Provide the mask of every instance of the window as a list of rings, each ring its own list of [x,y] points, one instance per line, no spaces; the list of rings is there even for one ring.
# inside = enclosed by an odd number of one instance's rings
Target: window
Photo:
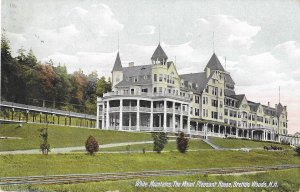
[[[228,109],[225,109],[225,116],[228,116]]]
[[[143,92],[147,93],[148,91],[148,89],[147,88],[143,88],[142,91]]]
[[[217,87],[213,87],[212,91],[212,95],[217,95],[218,93],[218,88]]]
[[[218,101],[213,99],[211,101],[211,105],[215,107],[218,107]]]
[[[200,113],[199,109],[195,108],[195,116],[199,116],[199,112]]]
[[[190,114],[193,115],[193,109],[194,108],[190,107]]]
[[[158,92],[157,91],[157,88],[155,86],[154,88],[154,93]]]
[[[206,86],[205,91],[207,94],[209,92],[209,88],[210,87]]]
[[[154,74],[154,80],[156,83],[157,79],[157,74]]]
[[[159,93],[162,93],[162,87],[159,87]]]
[[[159,81],[162,82],[163,78],[163,74],[160,74],[159,77]]]
[[[133,77],[133,81],[136,82],[138,81],[138,78],[137,77]]]
[[[195,96],[195,103],[199,104],[200,102],[200,97],[199,96]]]
[[[208,104],[208,98],[207,97],[203,97],[203,104]]]
[[[223,108],[223,101],[220,101],[220,108]]]
[[[211,118],[216,119],[218,119],[218,112],[216,112],[212,111],[211,114]]]
[[[220,88],[220,94],[221,98],[223,94],[222,92],[222,88]]]

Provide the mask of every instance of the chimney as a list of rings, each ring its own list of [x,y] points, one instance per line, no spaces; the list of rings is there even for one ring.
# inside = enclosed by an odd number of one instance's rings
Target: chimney
[[[210,75],[210,68],[208,66],[206,69],[206,77],[208,78]]]
[[[275,108],[277,109],[277,104],[275,104]]]
[[[270,107],[270,102],[268,100],[268,107]]]
[[[134,66],[134,62],[129,62],[129,67],[133,67]]]

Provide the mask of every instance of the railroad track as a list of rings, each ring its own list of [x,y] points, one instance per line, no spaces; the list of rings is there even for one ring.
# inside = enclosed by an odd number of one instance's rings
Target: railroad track
[[[245,167],[218,168],[193,169],[179,170],[157,170],[153,171],[131,172],[109,173],[83,174],[76,174],[60,175],[38,176],[16,177],[6,177],[0,178],[0,185],[12,185],[35,184],[65,184],[80,183],[101,181],[114,180],[125,180],[130,179],[150,177],[157,176],[175,176],[182,175],[205,174],[221,174],[240,173],[244,173],[258,171],[263,171],[278,170],[294,168],[300,168],[300,164],[296,165],[287,165],[267,166]]]

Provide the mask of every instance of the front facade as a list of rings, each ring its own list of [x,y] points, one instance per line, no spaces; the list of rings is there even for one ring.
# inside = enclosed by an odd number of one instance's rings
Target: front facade
[[[269,104],[265,105],[247,100],[245,95],[235,93],[235,83],[231,77],[229,72],[225,70],[214,52],[203,72],[187,74],[178,74],[174,61],[168,61],[167,55],[159,44],[153,54],[149,65],[141,65],[135,66],[133,62],[129,63],[128,67],[123,66],[118,52],[112,72],[112,92],[104,94],[102,98],[97,98],[97,128],[130,131],[157,131],[172,132],[176,133],[182,131],[190,135],[212,136],[225,137],[237,137],[261,140],[268,140],[279,141],[287,135],[287,108],[280,103],[272,107]]]

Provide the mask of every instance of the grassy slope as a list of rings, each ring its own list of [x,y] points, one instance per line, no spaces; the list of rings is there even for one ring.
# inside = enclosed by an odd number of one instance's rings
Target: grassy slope
[[[189,152],[186,154],[181,154],[177,152],[171,152],[159,154],[155,153],[149,153],[143,154],[139,153],[123,154],[97,154],[94,156],[87,155],[82,153],[78,154],[69,154],[51,155],[45,156],[37,154],[38,155],[0,155],[0,167],[5,167],[5,169],[0,169],[0,177],[5,176],[47,175],[57,174],[86,173],[109,172],[138,171],[149,170],[180,169],[199,168],[216,167],[253,166],[266,165],[289,164],[300,164],[300,158],[296,155],[294,151],[283,151],[269,152],[260,150],[248,152],[249,153],[238,151],[220,151],[208,150],[206,151]]]
[[[52,148],[57,147],[79,146],[83,146],[86,140],[89,135],[93,135],[97,140],[100,144],[107,143],[112,143],[132,141],[151,141],[152,139],[151,135],[146,133],[133,133],[113,131],[97,130],[81,128],[69,127],[53,125],[49,125],[48,128],[49,138],[49,142]],[[0,124],[0,136],[20,137],[23,139],[0,139],[0,151],[10,150],[25,149],[35,149],[39,147],[41,140],[39,137],[39,130],[47,125],[31,124],[24,124],[22,127],[18,128],[16,124]]]
[[[212,149],[211,146],[210,146],[201,140],[194,140],[194,139],[189,141],[189,150],[206,149]],[[135,145],[130,145],[130,151],[142,151],[145,146],[146,151],[153,151],[153,144],[137,144]],[[167,145],[165,147],[163,151],[177,151],[176,141],[169,141]],[[127,151],[127,146],[122,146],[118,147],[106,148],[101,149],[101,151]]]
[[[288,145],[283,145],[278,143],[274,143],[261,141],[257,141],[237,139],[225,139],[214,137],[210,137],[210,141],[218,146],[225,148],[242,148],[246,147],[259,148],[266,146],[274,145],[283,147],[285,149],[290,149],[292,148]]]
[[[251,175],[234,176],[228,175],[221,176],[209,175],[210,176],[202,175],[176,176],[171,176],[150,178],[146,178],[140,179],[147,182],[155,181],[168,182],[172,182],[176,181],[180,182],[187,181],[191,182],[204,181],[213,182],[217,181],[230,182],[232,183],[236,181],[239,182],[250,182],[250,183],[254,181],[263,182],[263,181],[267,182],[278,181],[278,188],[222,188],[201,188],[197,187],[191,188],[160,188],[162,187],[154,188],[147,188],[135,187],[136,179],[132,180],[114,181],[109,181],[89,183],[78,184],[62,185],[51,185],[19,186],[7,186],[2,188],[5,190],[21,190],[30,189],[38,191],[56,191],[61,192],[65,191],[74,192],[79,192],[83,191],[88,192],[116,191],[153,191],[157,192],[168,191],[216,191],[258,191],[298,191],[300,186],[300,181],[297,176],[299,173],[299,169],[291,169],[287,170],[272,171],[265,173],[259,173]]]

